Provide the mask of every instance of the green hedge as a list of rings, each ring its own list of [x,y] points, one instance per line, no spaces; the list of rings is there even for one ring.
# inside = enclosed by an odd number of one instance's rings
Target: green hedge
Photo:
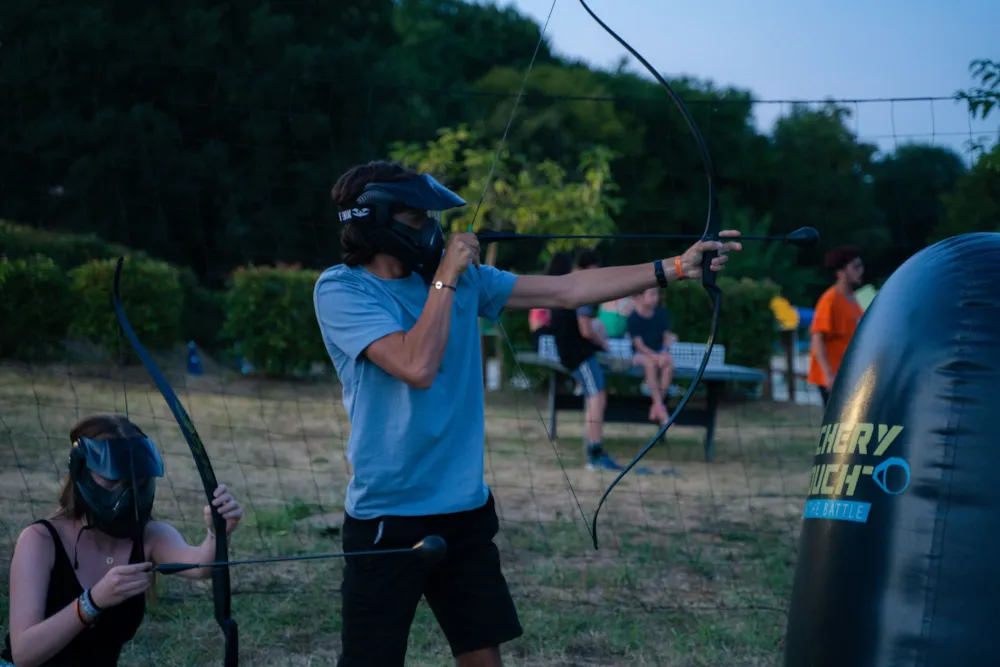
[[[9,259],[22,259],[41,255],[52,259],[66,273],[93,260],[116,259],[121,256],[129,256],[137,260],[151,259],[147,254],[116,243],[109,242],[93,234],[81,234],[50,231],[0,220],[0,252]],[[194,271],[186,267],[177,269],[184,294],[184,307],[181,318],[181,335],[184,341],[193,340],[201,346],[210,349],[218,347],[218,333],[222,328],[224,292],[210,290],[200,285]]]
[[[26,361],[42,359],[60,351],[69,327],[73,306],[69,280],[64,272],[51,258],[37,255],[21,259],[0,261],[0,342],[0,357]]]
[[[127,255],[121,287],[126,312],[141,340],[151,349],[166,348],[191,339],[202,347],[218,350],[224,346],[270,376],[290,376],[307,372],[317,364],[330,364],[315,319],[311,293],[319,272],[283,266],[242,269],[236,271],[226,292],[212,291],[200,285],[192,269],[174,267],[91,235],[55,233],[0,221],[0,242],[8,261],[0,264],[4,297],[0,306],[4,332],[0,342],[0,356],[25,358],[55,351],[68,334],[95,342],[117,360],[119,340],[110,296],[116,257]],[[726,277],[717,281],[723,293],[723,306],[716,343],[726,346],[728,363],[756,368],[768,368],[775,336],[773,315],[768,304],[780,291],[776,285]],[[676,283],[662,293],[671,313],[674,330],[683,342],[705,341],[711,321],[710,300],[699,282]],[[531,348],[527,311],[507,311],[502,319],[504,329],[518,351]],[[504,356],[506,377],[512,377],[514,366],[509,350]]]
[[[20,259],[39,255],[43,255],[52,259],[56,265],[66,270],[74,268],[96,259],[106,259],[129,255],[139,258],[147,258],[144,253],[135,251],[119,244],[109,242],[93,234],[81,234],[49,231],[6,221],[0,220],[0,250],[9,259]]]
[[[180,271],[164,262],[126,256],[120,281],[120,296],[125,313],[139,339],[148,350],[169,349],[180,340],[184,294],[180,281]],[[116,259],[90,261],[70,271],[74,301],[69,333],[95,343],[117,361],[119,353],[119,341],[117,317],[114,311],[112,293]],[[122,337],[121,344],[127,362],[136,359],[127,340]]]
[[[220,336],[225,320],[225,304],[227,292],[209,289],[201,285],[193,270],[185,267],[178,270],[180,283],[184,296],[184,306],[181,318],[181,335],[184,341],[193,341],[202,348],[216,352],[220,352],[224,342]]]
[[[717,279],[717,284],[722,293],[722,307],[715,343],[726,346],[726,363],[764,370],[769,366],[775,337],[774,317],[770,307],[770,300],[781,293],[777,284],[756,282],[748,279],[736,279],[726,276]],[[683,342],[704,342],[710,331],[712,308],[709,296],[698,280],[678,283],[665,290],[663,303],[670,310],[673,330]]]
[[[268,267],[256,267],[237,270],[225,298],[225,318],[221,334],[224,340],[238,347],[243,357],[261,371],[272,376],[286,376],[308,372],[315,363],[329,364],[329,359],[316,321],[313,303],[313,287],[320,274],[316,271]]]

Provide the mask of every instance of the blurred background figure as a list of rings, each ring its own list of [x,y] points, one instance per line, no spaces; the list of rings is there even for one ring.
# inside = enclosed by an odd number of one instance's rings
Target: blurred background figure
[[[643,368],[645,383],[649,390],[651,399],[649,419],[663,425],[669,420],[669,414],[665,402],[673,379],[674,363],[669,348],[678,338],[670,329],[671,325],[669,311],[660,304],[660,289],[650,288],[633,297],[633,311],[626,321],[626,330],[631,338],[634,351],[632,364]]]
[[[810,330],[811,334],[810,362],[807,382],[817,386],[826,405],[838,370],[849,343],[864,313],[863,309],[855,296],[855,290],[862,285],[864,270],[859,248],[851,246],[835,248],[827,253],[824,266],[835,275],[835,283],[823,293],[817,302]]]

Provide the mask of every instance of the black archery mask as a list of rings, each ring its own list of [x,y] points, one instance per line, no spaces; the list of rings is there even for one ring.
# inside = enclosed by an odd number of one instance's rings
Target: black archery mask
[[[77,498],[85,506],[88,525],[115,538],[139,538],[144,527],[150,518],[155,494],[155,477],[163,477],[163,462],[155,444],[145,436],[98,440],[82,437],[73,444],[69,459],[69,470]],[[120,482],[111,489],[104,487],[95,480],[91,472],[113,482]]]
[[[426,282],[430,282],[440,263],[445,247],[443,230],[440,221],[440,212],[466,204],[463,199],[428,175],[423,174],[410,179],[394,182],[368,184],[352,205],[341,209],[339,216],[342,223],[359,225],[364,236],[378,252],[389,254],[400,261],[406,271],[418,273]],[[402,213],[415,222],[423,222],[417,227],[403,223],[394,217]]]

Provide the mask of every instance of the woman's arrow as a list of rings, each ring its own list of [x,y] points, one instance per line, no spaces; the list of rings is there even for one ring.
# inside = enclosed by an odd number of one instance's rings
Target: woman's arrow
[[[240,560],[223,561],[203,563],[167,563],[154,566],[153,571],[168,575],[196,568],[211,568],[241,565],[310,560],[340,558],[354,556],[381,555],[411,553],[431,563],[439,562],[447,553],[447,545],[444,539],[435,535],[430,535],[421,540],[411,547],[392,549],[371,550],[365,551],[269,557]]]

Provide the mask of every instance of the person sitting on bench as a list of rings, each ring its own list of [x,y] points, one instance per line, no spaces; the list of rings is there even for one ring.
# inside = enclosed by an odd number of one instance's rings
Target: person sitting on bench
[[[670,315],[668,310],[659,304],[661,292],[656,288],[650,288],[633,297],[633,311],[628,317],[626,330],[631,338],[634,350],[632,364],[644,368],[645,382],[650,392],[651,400],[649,420],[658,422],[661,426],[667,422],[669,417],[666,400],[673,378],[674,362],[669,350],[671,345],[677,341],[677,336],[670,331]]]

